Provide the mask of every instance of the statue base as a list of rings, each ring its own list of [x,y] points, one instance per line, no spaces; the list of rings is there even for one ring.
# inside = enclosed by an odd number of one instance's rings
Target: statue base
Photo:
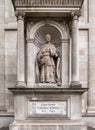
[[[51,88],[43,88],[40,87],[36,88],[9,88],[9,89],[14,95],[14,102],[15,118],[14,122],[10,125],[10,130],[44,130],[48,129],[55,130],[86,130],[87,128],[85,124],[81,122],[81,97],[83,93],[87,91],[87,88],[63,88],[59,87]]]
[[[59,88],[61,86],[59,86],[55,83],[38,83],[40,84],[36,84],[35,87],[40,88]]]

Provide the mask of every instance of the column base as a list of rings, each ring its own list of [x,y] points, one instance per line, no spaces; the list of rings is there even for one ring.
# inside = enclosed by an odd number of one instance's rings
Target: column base
[[[87,113],[90,115],[94,115],[93,114],[95,115],[95,107],[90,107],[92,106],[88,107]]]
[[[71,82],[70,87],[73,88],[81,88],[83,86],[77,81],[73,82]]]
[[[19,83],[18,81],[15,87],[20,88],[26,88],[26,86],[25,82],[23,82],[19,81]]]

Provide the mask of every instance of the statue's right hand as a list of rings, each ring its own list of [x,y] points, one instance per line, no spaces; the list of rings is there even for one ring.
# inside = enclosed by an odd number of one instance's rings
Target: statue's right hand
[[[41,55],[40,58],[41,59],[45,56],[43,55]]]

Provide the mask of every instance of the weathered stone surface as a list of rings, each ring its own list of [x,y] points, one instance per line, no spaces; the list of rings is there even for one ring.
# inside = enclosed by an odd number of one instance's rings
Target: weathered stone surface
[[[4,57],[5,59],[4,55],[5,49],[4,50],[5,45],[4,38],[5,40],[4,27],[4,15],[5,11],[4,13],[5,9],[5,5],[3,4],[5,4],[3,0],[1,0],[0,3],[0,76],[1,74],[0,78],[1,76],[0,83],[0,91],[1,89],[0,94],[0,109],[1,111],[6,109],[5,106],[5,83],[4,79],[5,67],[5,60]]]
[[[36,130],[34,129],[39,130],[44,130],[48,129],[53,130],[67,130],[65,129],[70,130],[87,130],[87,126],[83,125],[85,126],[77,125],[53,125],[55,124],[49,125],[50,124],[46,125],[42,124],[44,125],[36,125],[38,126],[34,125],[30,125],[30,126],[26,124],[25,126],[21,125],[14,126],[10,126],[10,130],[15,130],[13,129],[18,130],[22,130],[23,128],[23,130],[27,129],[32,130],[30,129]]]
[[[37,54],[35,63],[35,67],[36,81],[38,83],[55,83],[59,85],[60,83],[61,85],[60,80],[60,70],[61,72],[60,67],[60,60],[61,60],[58,52],[56,47],[51,43],[51,38],[52,38],[50,34],[46,34],[45,38],[46,40],[46,41],[43,46],[42,46],[40,50]]]
[[[6,89],[9,87],[14,87],[16,83],[17,77],[17,26],[16,19],[14,11],[11,0],[0,0],[0,126],[1,128],[3,124],[7,125],[12,122],[7,123],[9,119],[8,117],[8,119],[1,117],[1,114],[5,114],[9,116],[13,111],[13,97],[11,93]],[[84,0],[84,4],[82,8],[82,15],[79,20],[79,63],[80,69],[79,73],[80,77],[80,82],[84,88],[87,87],[89,88],[88,94],[83,95],[83,110],[84,114],[88,112],[90,114],[95,114],[95,63],[95,0]],[[35,70],[34,63],[36,55],[37,51],[38,53],[39,48],[36,48],[33,43],[28,43],[27,56],[28,65],[27,66],[28,70],[27,71],[27,85],[28,87],[35,86],[35,73],[34,75]],[[62,73],[63,75],[63,84],[66,84],[71,81],[70,77],[68,75],[68,63],[69,65],[68,57],[69,59],[68,53],[68,49],[69,43],[64,44],[64,43],[63,62],[64,69]],[[91,117],[89,121],[90,123],[90,121],[95,122]],[[32,37],[33,29],[29,37]],[[61,17],[63,17],[63,13],[62,12]],[[62,22],[60,23],[63,24]],[[70,69],[69,72],[70,74]],[[67,84],[66,87],[68,86]]]
[[[7,91],[6,98],[6,108],[8,113],[14,113],[14,101],[13,94],[8,92]]]

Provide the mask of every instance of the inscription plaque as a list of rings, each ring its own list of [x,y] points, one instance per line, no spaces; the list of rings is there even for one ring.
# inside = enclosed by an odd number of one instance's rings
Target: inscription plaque
[[[28,103],[28,116],[30,117],[34,115],[59,115],[66,116],[67,114],[67,101],[33,101],[29,100]]]

